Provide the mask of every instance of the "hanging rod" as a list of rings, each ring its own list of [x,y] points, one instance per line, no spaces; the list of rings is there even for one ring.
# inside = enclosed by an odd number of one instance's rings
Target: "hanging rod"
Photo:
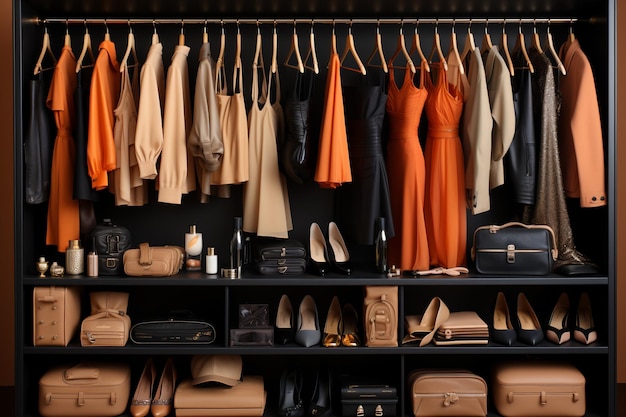
[[[410,24],[416,22],[420,24],[507,24],[556,24],[560,23],[593,22],[593,19],[563,18],[437,18],[359,18],[352,19],[348,18],[338,18],[334,19],[324,18],[303,18],[289,19],[283,18],[275,19],[263,18],[257,19],[245,18],[239,19],[231,18],[219,19],[213,18],[209,19],[189,18],[158,18],[154,19],[144,18],[86,18],[82,19],[76,18],[49,18],[45,19],[33,18],[36,24],[56,23],[79,24],[176,24],[255,24],[303,24],[307,23],[322,24]]]

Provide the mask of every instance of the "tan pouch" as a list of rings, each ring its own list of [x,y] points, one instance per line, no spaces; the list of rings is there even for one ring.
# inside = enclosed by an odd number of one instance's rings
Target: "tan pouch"
[[[241,382],[233,387],[215,386],[194,386],[190,379],[182,381],[176,389],[174,397],[174,404],[176,416],[196,417],[203,416],[216,416],[259,417],[263,415],[266,402],[266,393],[264,389],[263,376],[244,376]]]
[[[398,286],[365,286],[364,309],[364,325],[366,337],[365,345],[369,347],[383,347],[398,346]]]
[[[479,344],[488,344],[489,334],[489,327],[480,317],[475,311],[460,311],[450,313],[449,318],[440,326],[435,335],[434,339],[435,345]]]
[[[466,370],[415,370],[408,376],[408,383],[411,389],[413,413],[415,417],[459,416],[470,417],[483,417],[487,415],[487,385],[483,378]]]
[[[124,346],[128,340],[131,323],[130,317],[126,314],[129,294],[120,292],[93,292],[90,294],[91,306],[91,315],[84,319],[81,325],[81,331],[80,338],[82,346]]]
[[[176,246],[151,246],[147,243],[141,243],[137,249],[129,249],[124,254],[123,260],[125,273],[130,276],[148,276],[157,277],[170,276],[174,275],[180,271],[183,265],[184,259],[184,252],[183,248]]]
[[[80,324],[81,312],[80,287],[74,286],[63,287],[61,286],[46,286],[33,288],[33,346],[67,346],[70,341],[74,336]]]

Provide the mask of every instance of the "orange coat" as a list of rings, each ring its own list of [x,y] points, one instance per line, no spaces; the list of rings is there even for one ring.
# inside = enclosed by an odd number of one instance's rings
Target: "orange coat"
[[[116,57],[115,45],[110,40],[104,40],[99,47],[99,53],[93,71],[91,86],[90,90],[87,155],[88,172],[92,180],[92,187],[97,190],[105,189],[108,185],[107,171],[113,171],[116,167],[116,150],[114,138],[114,109],[117,105],[119,99],[121,78],[118,63]]]

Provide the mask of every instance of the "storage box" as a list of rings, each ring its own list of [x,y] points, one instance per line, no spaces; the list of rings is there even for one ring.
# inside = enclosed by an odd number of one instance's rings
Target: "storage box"
[[[487,415],[487,385],[483,378],[467,370],[416,370],[410,373],[408,380],[408,385],[411,391],[413,412],[415,417],[425,417],[446,416],[483,417]]]
[[[570,364],[549,362],[517,362],[501,364],[495,367],[492,379],[492,386],[494,403],[499,414],[505,417],[540,416],[579,417],[584,415],[586,411],[585,390],[585,377],[577,368]]]
[[[86,416],[99,417],[117,416],[125,412],[129,400],[131,375],[128,364],[99,362],[86,362],[73,366],[58,366],[49,370],[40,378],[38,406],[40,415],[46,417],[56,417]]]
[[[372,417],[393,416],[397,416],[397,406],[398,400],[396,387],[384,384],[364,383],[351,384],[343,385],[341,389],[341,395],[342,417]]]
[[[176,416],[193,417],[216,416],[231,416],[258,417],[262,416],[265,408],[266,400],[263,377],[259,376],[243,376],[242,382],[232,387],[218,386],[194,386],[191,379],[183,380],[176,389],[174,397],[174,404]]]
[[[257,329],[248,328],[244,329],[230,329],[230,346],[273,346],[274,329],[270,328],[259,328]]]
[[[81,314],[80,287],[74,286],[63,287],[59,286],[45,286],[33,288],[33,346],[67,346],[75,334],[80,322]]]

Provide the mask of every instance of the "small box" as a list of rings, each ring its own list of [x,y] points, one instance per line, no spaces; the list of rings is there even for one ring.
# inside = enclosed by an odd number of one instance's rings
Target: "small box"
[[[341,408],[343,417],[375,417],[396,416],[398,399],[397,394],[397,390],[394,386],[366,381],[361,381],[354,383],[344,381],[341,388]]]
[[[256,328],[271,328],[269,317],[269,304],[239,304],[239,329]]]
[[[273,328],[248,328],[244,329],[230,329],[230,346],[272,346],[274,334]]]

